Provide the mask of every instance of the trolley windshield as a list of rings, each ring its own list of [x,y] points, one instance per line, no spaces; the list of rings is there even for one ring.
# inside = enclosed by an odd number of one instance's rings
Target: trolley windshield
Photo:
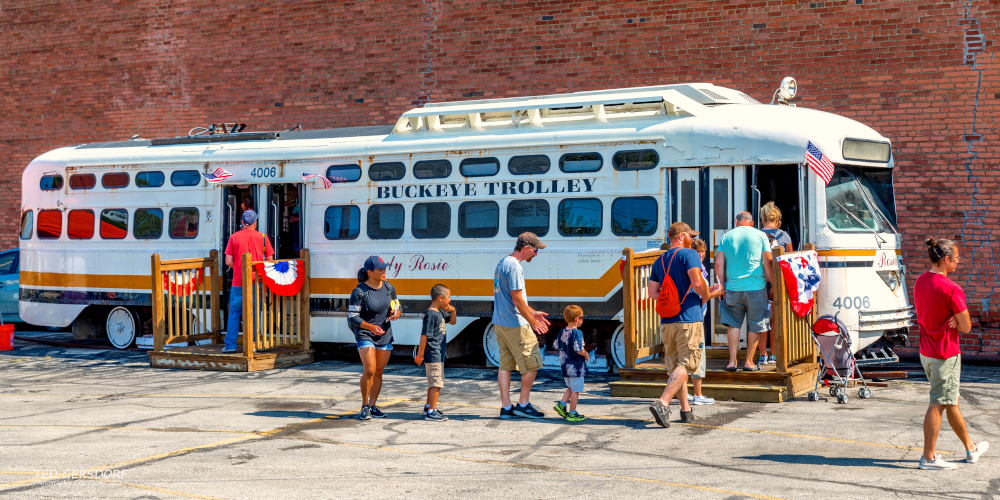
[[[836,166],[832,179],[825,189],[827,201],[827,222],[831,229],[840,232],[896,232],[896,215],[891,173],[891,169]]]

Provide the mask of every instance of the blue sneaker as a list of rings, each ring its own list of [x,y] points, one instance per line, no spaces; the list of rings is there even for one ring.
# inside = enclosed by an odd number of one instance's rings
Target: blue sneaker
[[[362,406],[360,413],[358,417],[359,420],[369,420],[372,418],[371,414],[371,410],[369,406],[365,405],[366,406]]]
[[[236,353],[238,349],[234,348],[230,348],[226,347],[222,349],[221,352],[225,354],[232,353]]]
[[[372,405],[370,408],[370,412],[372,417],[379,418],[386,418],[386,416],[380,409],[377,405]]]
[[[535,419],[539,419],[544,417],[544,413],[540,412],[533,407],[530,402],[526,406],[522,407],[518,404],[514,404],[512,407],[513,414],[519,417]]]
[[[776,358],[774,355],[770,355],[767,360],[767,364],[771,364],[772,365],[776,364]]]
[[[761,365],[767,364],[767,357],[763,355],[760,355],[758,358],[758,364]]]
[[[516,414],[515,416],[513,409],[513,405],[510,409],[505,409],[501,408],[499,418],[502,419],[511,419],[516,418]]]

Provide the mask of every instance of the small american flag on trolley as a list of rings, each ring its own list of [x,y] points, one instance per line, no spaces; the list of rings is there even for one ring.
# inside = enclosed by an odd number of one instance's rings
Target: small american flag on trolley
[[[302,173],[303,181],[307,181],[314,178],[317,178],[321,180],[324,188],[328,188],[332,187],[332,182],[326,177],[318,174],[314,174]]]
[[[823,180],[825,185],[829,183],[832,177],[834,170],[834,166],[826,156],[814,145],[809,141],[807,146],[805,158],[811,169]]]
[[[223,168],[219,167],[213,172],[209,174],[202,173],[202,175],[210,184],[215,184],[224,180],[232,176],[232,174]]]

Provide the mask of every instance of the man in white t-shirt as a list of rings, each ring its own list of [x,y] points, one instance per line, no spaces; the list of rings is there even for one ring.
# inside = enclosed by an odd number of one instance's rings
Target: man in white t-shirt
[[[516,417],[531,418],[541,418],[545,415],[529,403],[530,392],[538,369],[542,366],[543,362],[535,331],[542,335],[547,332],[549,324],[546,313],[533,310],[528,306],[521,261],[530,262],[545,246],[534,233],[525,232],[518,237],[514,251],[500,261],[495,270],[494,283],[494,310],[492,319],[500,354],[498,378],[502,403],[500,418],[507,419]],[[511,372],[516,369],[521,373],[521,392],[518,405],[512,405],[509,394],[511,378]]]

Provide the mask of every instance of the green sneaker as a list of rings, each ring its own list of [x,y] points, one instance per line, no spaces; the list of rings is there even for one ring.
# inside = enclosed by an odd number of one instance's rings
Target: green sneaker
[[[557,401],[553,409],[563,418],[567,418],[568,414],[566,405],[561,401]]]
[[[571,411],[573,412],[568,412],[565,416],[565,420],[572,422],[576,422],[585,420],[585,416],[575,411]]]

